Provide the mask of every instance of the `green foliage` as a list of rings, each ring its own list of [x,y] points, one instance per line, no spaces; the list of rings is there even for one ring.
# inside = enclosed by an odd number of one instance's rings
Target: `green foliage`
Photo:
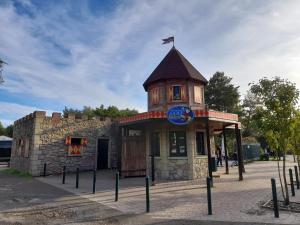
[[[13,135],[13,125],[10,125],[5,128],[4,127],[1,122],[0,120],[0,135],[9,136],[7,137],[12,137]]]
[[[18,177],[31,178],[33,177],[28,173],[26,172],[22,172],[16,169],[12,168],[7,168],[9,169],[4,169],[3,172],[14,175]]]
[[[0,135],[5,135],[6,133],[6,131],[1,122],[0,123]]]
[[[242,107],[242,112],[241,117],[240,115],[243,131],[243,135],[244,137],[253,136],[257,136],[257,131],[256,133],[257,128],[255,122],[253,121],[253,117],[256,109],[259,104],[259,102],[254,94],[249,91],[248,91],[243,100]]]
[[[12,138],[13,136],[13,125],[10,125],[6,127],[5,135]]]
[[[103,104],[98,107],[94,109],[88,106],[83,106],[85,107],[81,110],[70,108],[65,107],[64,111],[63,109],[63,113],[64,117],[66,117],[68,113],[74,113],[76,117],[79,117],[83,115],[88,116],[86,117],[91,118],[94,116],[107,117],[116,118],[130,116],[134,115],[138,113],[138,111],[134,109],[127,109],[129,108],[123,109],[119,109],[115,106],[109,106],[106,108]]]
[[[278,161],[278,170],[282,193],[286,205],[289,205],[289,198],[286,174],[285,156],[292,140],[293,130],[296,112],[295,106],[298,100],[299,92],[295,84],[275,76],[274,79],[263,78],[256,84],[251,84],[250,90],[257,100],[257,105],[252,119],[255,123],[261,135],[265,137],[272,150],[276,150],[277,155],[282,155],[283,159],[283,166],[282,170],[283,180],[283,185],[282,182],[280,168]]]
[[[79,117],[83,115],[82,110],[75,109],[71,108],[69,108],[65,106],[64,110],[63,111],[63,116],[66,117],[67,117],[68,114],[75,114],[76,117]]]
[[[265,78],[261,79],[257,84],[252,84],[250,88],[251,93],[253,93],[259,104],[256,108],[254,114],[252,117],[253,122],[255,122],[259,132],[267,138],[269,144],[276,149],[280,148],[285,151],[287,147],[288,142],[287,141],[290,137],[292,133],[293,116],[295,115],[295,106],[297,102],[299,96],[299,92],[294,84],[286,80],[281,79],[278,77],[276,77],[272,80]]]
[[[209,108],[220,111],[223,111],[231,113],[240,113],[241,109],[239,104],[240,100],[239,101],[240,95],[238,90],[240,86],[235,86],[230,82],[232,82],[232,78],[228,76],[225,75],[224,72],[216,72],[210,79],[208,84],[205,90],[205,101]]]

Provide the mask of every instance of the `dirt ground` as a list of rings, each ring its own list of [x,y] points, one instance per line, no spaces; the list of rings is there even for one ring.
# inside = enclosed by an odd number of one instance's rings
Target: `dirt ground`
[[[75,224],[92,225],[100,224],[110,225],[114,224],[119,225],[132,225],[153,224],[170,225],[195,225],[199,224],[204,225],[262,225],[266,223],[251,223],[207,221],[180,220],[164,219],[156,219],[146,214],[125,214],[120,211],[111,208],[100,203],[86,199],[63,190],[41,182],[33,178],[26,178],[8,174],[1,169],[0,172],[0,225],[49,225]]]

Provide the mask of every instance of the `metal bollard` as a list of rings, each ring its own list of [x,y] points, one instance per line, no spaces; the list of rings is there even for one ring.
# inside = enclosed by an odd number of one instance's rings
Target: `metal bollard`
[[[96,186],[96,170],[94,170],[93,173],[93,194],[95,194]]]
[[[65,184],[65,180],[66,170],[66,166],[63,166],[62,179],[62,184]]]
[[[272,191],[273,199],[273,206],[275,218],[279,218],[278,203],[277,198],[276,183],[275,179],[273,177],[271,180]]]
[[[299,178],[298,170],[297,166],[294,166],[295,174],[296,181],[297,189],[300,189]]]
[[[116,176],[115,187],[115,201],[118,201],[119,185],[119,172],[116,172]]]
[[[76,171],[76,187],[78,190],[79,184],[79,168],[77,168]]]
[[[147,175],[146,180],[146,211],[147,213],[150,212],[150,202],[149,187],[149,178]]]
[[[43,174],[44,178],[46,175],[46,169],[47,165],[48,164],[44,163]]]
[[[210,177],[207,177],[207,194],[208,210],[208,215],[212,215],[212,206],[211,191],[211,181]]]
[[[293,178],[292,169],[289,169],[289,173],[290,179],[291,188],[292,196],[295,196],[294,183]]]
[[[155,164],[154,159],[155,161],[154,154],[155,153],[152,153],[151,158],[151,174],[152,186],[155,186]]]

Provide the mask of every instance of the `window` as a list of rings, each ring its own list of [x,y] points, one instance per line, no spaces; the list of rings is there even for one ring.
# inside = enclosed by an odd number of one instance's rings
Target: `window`
[[[81,145],[81,142],[82,138],[71,138],[71,145],[78,145],[76,146]]]
[[[204,132],[196,132],[196,146],[197,154],[200,155],[205,155],[205,147],[204,136]]]
[[[175,85],[177,86],[173,86],[173,100],[181,100],[181,86],[179,85]]]
[[[186,135],[185,131],[171,131],[169,134],[170,152],[170,156],[187,156],[186,143]]]
[[[150,93],[151,93],[150,95],[151,101],[151,105],[154,105],[159,103],[159,88],[155,88],[151,90]]]
[[[153,152],[154,156],[155,156],[159,157],[160,155],[160,133],[158,132],[155,132],[151,133],[151,155]]]
[[[199,86],[194,86],[194,99],[195,103],[202,103],[203,101],[202,88]]]

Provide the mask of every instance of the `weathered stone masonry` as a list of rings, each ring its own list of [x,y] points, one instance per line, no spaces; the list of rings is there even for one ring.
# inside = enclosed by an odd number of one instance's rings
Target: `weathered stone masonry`
[[[97,118],[89,119],[85,117],[81,118],[75,118],[75,115],[71,114],[66,118],[62,118],[60,113],[53,113],[51,117],[47,117],[45,111],[35,111],[35,112],[19,120],[14,123],[14,130],[13,145],[11,161],[11,167],[23,171],[30,173],[34,176],[42,175],[44,163],[47,163],[47,170],[50,173],[56,173],[61,172],[63,166],[67,166],[67,171],[75,171],[77,167],[83,170],[90,170],[96,168],[97,152],[97,142],[99,138],[105,138],[109,139],[108,154],[108,168],[117,167],[117,128],[116,123],[109,118]],[[83,137],[87,138],[87,144],[83,149],[81,156],[68,156],[68,148],[65,143],[66,136]]]

